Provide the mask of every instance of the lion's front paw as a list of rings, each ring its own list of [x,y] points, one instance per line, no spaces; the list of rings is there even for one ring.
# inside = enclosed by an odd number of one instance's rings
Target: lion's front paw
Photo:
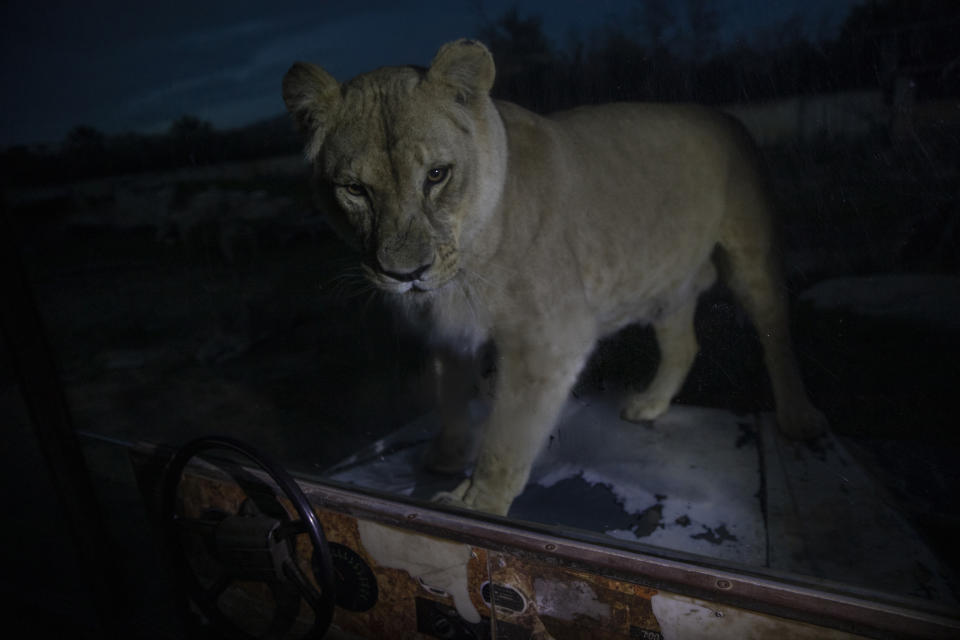
[[[670,407],[670,397],[644,392],[632,394],[627,398],[621,411],[621,418],[634,423],[648,423],[663,415]]]
[[[467,478],[451,492],[440,492],[433,496],[432,501],[437,503],[462,507],[499,515],[506,515],[513,500],[513,496],[509,492],[483,487],[484,483],[475,483],[472,478]]]
[[[780,431],[786,436],[793,439],[810,439],[821,435],[826,432],[829,426],[829,422],[824,414],[807,401],[790,407],[777,408],[777,419]]]
[[[439,492],[432,497],[430,501],[440,504],[456,506],[466,508],[471,508],[464,500],[464,496],[470,486],[471,480],[468,478],[451,491]]]

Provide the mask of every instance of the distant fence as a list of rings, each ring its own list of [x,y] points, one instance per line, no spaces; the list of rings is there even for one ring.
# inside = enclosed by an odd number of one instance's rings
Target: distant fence
[[[863,91],[795,97],[758,104],[725,106],[723,110],[739,119],[747,128],[761,147],[791,142],[807,142],[822,139],[828,140],[860,137],[889,126],[891,114],[890,107],[884,103],[883,96],[879,91]]]
[[[14,206],[28,204],[32,202],[62,198],[76,201],[93,200],[114,196],[117,190],[149,191],[180,183],[254,180],[264,177],[290,176],[303,175],[305,180],[310,168],[301,154],[263,158],[258,160],[179,168],[165,171],[148,172],[89,179],[73,183],[21,189],[11,189],[6,195],[8,203]]]

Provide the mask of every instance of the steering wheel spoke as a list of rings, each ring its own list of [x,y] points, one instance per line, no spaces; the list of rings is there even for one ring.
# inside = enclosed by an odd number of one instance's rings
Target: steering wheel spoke
[[[180,449],[168,465],[161,489],[161,510],[170,547],[179,554],[176,559],[191,597],[208,619],[217,621],[235,633],[248,638],[224,613],[219,602],[225,591],[236,581],[264,583],[273,592],[276,606],[266,634],[269,638],[281,637],[293,626],[300,609],[300,600],[305,600],[313,613],[314,621],[304,639],[322,638],[330,625],[336,600],[336,586],[330,550],[316,514],[299,487],[284,469],[248,446],[236,440],[222,437],[207,437],[192,441]],[[264,495],[250,493],[236,514],[210,510],[198,518],[176,514],[177,492],[183,471],[191,459],[210,449],[224,449],[241,454],[267,473],[294,507],[299,519],[291,521],[283,508],[262,510],[254,503]],[[202,540],[217,568],[211,572],[217,577],[205,587],[187,559],[184,545],[184,535]],[[298,565],[296,558],[296,538],[306,533],[314,550],[310,564],[319,590]]]
[[[201,587],[201,591],[197,595],[199,606],[211,606],[216,607],[216,604],[220,597],[233,583],[233,579],[227,573],[222,573],[208,587]]]
[[[284,522],[276,529],[275,534],[278,541],[286,541],[292,544],[297,536],[309,533],[309,525],[302,520],[296,520],[294,521]]]
[[[227,515],[223,514],[219,518],[211,517],[192,518],[176,515],[173,516],[175,524],[182,532],[197,535],[205,538],[212,537],[216,528]]]
[[[315,616],[320,616],[324,607],[323,594],[317,592],[316,588],[310,582],[308,578],[296,564],[288,564],[284,566],[285,576],[289,583],[296,588],[300,595],[308,604],[313,611]]]

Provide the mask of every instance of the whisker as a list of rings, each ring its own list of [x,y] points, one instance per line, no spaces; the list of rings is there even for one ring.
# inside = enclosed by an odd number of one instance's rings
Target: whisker
[[[471,279],[475,279],[483,284],[498,290],[502,288],[499,283],[495,281],[486,275],[482,275],[478,272],[471,270],[464,270],[464,273],[468,275]]]
[[[383,292],[379,289],[375,287],[371,286],[369,290],[369,294],[364,303],[362,308],[365,315],[368,312],[370,307],[374,300],[381,296],[382,296]]]
[[[479,326],[481,322],[480,316],[474,303],[473,296],[465,283],[461,282],[458,283],[463,296],[473,316],[474,324]]]
[[[363,275],[356,263],[352,262],[350,266],[339,273],[333,275],[320,283],[319,288],[326,294],[339,299],[349,299],[361,296],[371,290],[372,285]]]

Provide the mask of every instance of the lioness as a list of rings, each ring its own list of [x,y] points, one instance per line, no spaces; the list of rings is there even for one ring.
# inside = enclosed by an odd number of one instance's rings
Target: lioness
[[[532,462],[550,433],[571,388],[598,339],[636,321],[653,325],[661,352],[661,366],[648,388],[627,398],[621,415],[629,421],[648,421],[663,414],[682,385],[698,349],[692,321],[698,296],[715,281],[714,251],[724,253],[725,278],[753,319],[761,340],[774,392],[780,429],[791,437],[809,437],[824,431],[825,419],[807,398],[790,344],[784,291],[774,255],[768,197],[761,180],[755,150],[746,132],[728,117],[700,107],[647,104],[618,104],[576,109],[543,117],[489,96],[496,72],[492,56],[481,43],[465,39],[443,45],[427,70],[411,67],[381,68],[342,84],[316,65],[296,62],[282,79],[285,104],[308,139],[305,152],[313,164],[319,203],[340,235],[359,249],[362,271],[371,282],[391,296],[401,311],[425,328],[439,349],[442,431],[429,452],[428,464],[442,470],[463,469],[476,459],[473,475],[446,497],[477,509],[504,515],[527,481]],[[489,338],[496,344],[497,372],[492,409],[479,442],[461,411],[474,386],[466,365]]]

